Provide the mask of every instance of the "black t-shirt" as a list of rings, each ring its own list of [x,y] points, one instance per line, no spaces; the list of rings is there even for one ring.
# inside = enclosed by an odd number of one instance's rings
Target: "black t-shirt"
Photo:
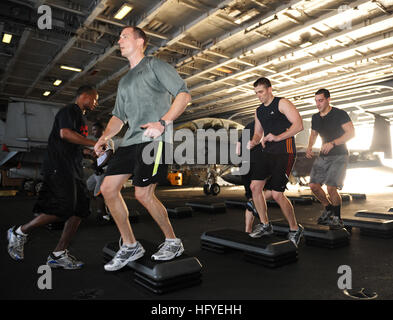
[[[60,110],[56,115],[52,130],[49,136],[47,149],[43,164],[43,173],[46,174],[55,172],[66,174],[70,174],[78,179],[83,179],[83,170],[82,166],[83,152],[83,146],[68,142],[60,137],[60,130],[64,128],[70,129],[86,137],[88,134],[88,128],[85,123],[81,109],[75,104],[70,104]]]
[[[254,163],[259,161],[261,153],[263,152],[263,149],[261,144],[258,144],[258,145],[251,149],[250,152],[250,162],[252,162]],[[251,121],[253,122],[248,123],[243,130],[249,130],[250,132],[250,138],[251,140],[254,134],[255,122],[256,121]],[[242,142],[242,136],[240,136],[239,141],[241,144]]]
[[[259,120],[264,131],[264,137],[271,133],[276,136],[286,131],[292,124],[287,118],[284,114],[279,111],[279,101],[283,98],[274,97],[273,101],[266,107],[263,103],[258,107],[256,112],[258,120]],[[279,154],[296,154],[296,149],[294,136],[278,142],[266,142],[265,145],[264,152]]]
[[[318,132],[322,139],[322,142],[325,143],[330,142],[342,136],[345,132],[342,127],[343,124],[347,123],[351,120],[348,114],[343,110],[333,107],[332,107],[331,111],[327,114],[325,116],[321,117],[320,113],[317,113],[312,116],[312,129]],[[332,149],[327,155],[339,155],[348,154],[346,144],[334,146]]]

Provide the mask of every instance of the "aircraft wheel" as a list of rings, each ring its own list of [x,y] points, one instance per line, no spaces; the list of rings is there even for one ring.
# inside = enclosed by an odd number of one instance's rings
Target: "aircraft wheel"
[[[220,187],[217,183],[213,183],[210,189],[211,194],[216,195],[218,195],[220,192]]]
[[[211,191],[209,190],[211,190],[209,184],[205,184],[203,187],[203,190],[206,195],[210,195]]]
[[[38,181],[34,186],[35,193],[38,194],[41,189],[43,185],[43,182],[42,181]]]
[[[25,180],[23,184],[23,190],[29,192],[33,192],[34,190],[34,181],[29,179],[27,180]]]

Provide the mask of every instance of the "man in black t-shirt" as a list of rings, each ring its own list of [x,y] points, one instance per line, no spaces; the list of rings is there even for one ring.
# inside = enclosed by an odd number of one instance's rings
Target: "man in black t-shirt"
[[[89,216],[89,197],[83,175],[82,160],[82,146],[95,146],[95,141],[87,138],[88,130],[82,115],[88,110],[94,110],[97,104],[98,94],[92,86],[83,86],[78,89],[75,103],[62,108],[57,114],[49,137],[47,149],[42,168],[44,179],[43,184],[33,211],[38,214],[33,220],[17,228],[14,226],[7,231],[8,245],[8,254],[15,260],[24,260],[24,245],[31,231],[37,227],[62,221],[66,221],[62,235],[54,251],[48,256],[47,263],[51,268],[80,269],[84,264],[69,254],[67,248],[81,221],[81,218]]]
[[[344,110],[338,109],[330,105],[330,92],[326,89],[321,89],[316,92],[315,97],[316,104],[319,112],[312,116],[312,124],[306,156],[308,158],[312,158],[312,148],[319,134],[322,139],[322,145],[319,156],[313,165],[310,175],[310,182],[309,186],[314,194],[325,208],[318,220],[319,224],[329,225],[335,227],[342,228],[343,224],[340,213],[341,205],[341,197],[336,189],[342,189],[348,162],[348,151],[346,146],[346,142],[354,137],[355,131],[350,118]],[[322,184],[326,184],[329,196],[329,200],[322,188]]]

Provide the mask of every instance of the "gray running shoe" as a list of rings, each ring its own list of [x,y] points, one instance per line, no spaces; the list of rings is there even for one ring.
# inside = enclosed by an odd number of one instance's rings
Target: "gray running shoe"
[[[74,256],[70,255],[68,250],[66,249],[63,254],[62,253],[59,257],[55,257],[51,252],[47,259],[47,265],[51,267],[52,268],[60,268],[64,269],[69,270],[81,269],[83,267],[84,263],[80,261],[77,260]]]
[[[340,229],[344,228],[344,224],[342,219],[341,219],[337,216],[331,216],[327,221],[327,225],[332,229]]]
[[[288,239],[293,242],[296,247],[297,248],[302,237],[304,232],[304,229],[302,225],[298,224],[298,230],[296,231],[290,231],[288,234]]]
[[[318,218],[317,223],[321,225],[327,225],[328,223],[329,218],[333,215],[333,211],[324,209],[326,210],[323,210],[321,216]]]
[[[24,258],[24,245],[27,241],[27,236],[17,234],[15,228],[15,226],[11,227],[13,228],[8,229],[7,233],[8,245],[8,252],[12,259],[17,260],[23,260]]]
[[[126,245],[122,245],[119,250],[116,254],[114,258],[103,267],[107,271],[116,271],[124,267],[129,262],[136,260],[140,258],[144,255],[145,251],[141,244],[137,241],[136,243],[137,243],[135,247],[130,247]]]
[[[266,235],[270,235],[273,234],[273,229],[271,223],[269,222],[270,223],[266,224],[261,223],[256,225],[253,230],[249,235],[250,237],[255,238],[259,238]]]
[[[179,241],[166,241],[159,246],[159,250],[154,254],[150,257],[154,260],[170,260],[181,255],[184,251],[184,248],[182,243],[180,239],[177,240]]]

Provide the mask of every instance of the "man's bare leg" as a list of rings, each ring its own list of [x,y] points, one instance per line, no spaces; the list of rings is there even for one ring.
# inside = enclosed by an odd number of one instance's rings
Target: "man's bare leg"
[[[65,223],[63,230],[62,235],[54,251],[54,252],[61,251],[67,249],[80,224],[81,220],[81,218],[76,216],[71,216]]]
[[[155,195],[156,184],[152,184],[145,187],[135,187],[135,196],[138,201],[145,207],[156,222],[164,234],[167,239],[175,239],[176,237],[169,219],[167,211],[165,207]]]
[[[322,188],[320,184],[312,183],[310,183],[309,186],[313,193],[316,197],[321,203],[324,207],[326,207],[330,204],[331,204],[329,200],[327,198],[326,194]]]
[[[120,192],[122,188],[124,183],[128,180],[131,175],[129,174],[125,174],[121,175],[110,175],[105,177],[101,186],[101,192],[104,197],[106,205],[107,205],[115,222],[120,233],[124,244],[134,244],[136,241],[128,218],[129,214],[128,209]]]
[[[251,211],[250,211],[246,209],[245,212],[245,232],[247,233],[251,233],[252,231],[252,230],[254,219],[255,218]]]
[[[252,180],[250,187],[252,191],[253,201],[256,209],[259,215],[260,219],[262,223],[266,224],[268,223],[267,208],[266,202],[263,191],[266,181],[267,180]]]
[[[342,202],[342,199],[340,195],[337,190],[337,187],[333,186],[327,186],[327,189],[331,203],[334,206],[341,206]]]
[[[283,214],[288,222],[291,231],[293,231],[298,230],[298,226],[295,215],[293,206],[286,196],[285,196],[283,192],[273,191],[272,192],[272,196],[273,198],[279,205]]]
[[[42,213],[29,222],[21,226],[21,231],[26,234],[28,234],[32,232],[32,230],[38,227],[57,222],[61,221],[62,219],[54,215],[50,215]]]

